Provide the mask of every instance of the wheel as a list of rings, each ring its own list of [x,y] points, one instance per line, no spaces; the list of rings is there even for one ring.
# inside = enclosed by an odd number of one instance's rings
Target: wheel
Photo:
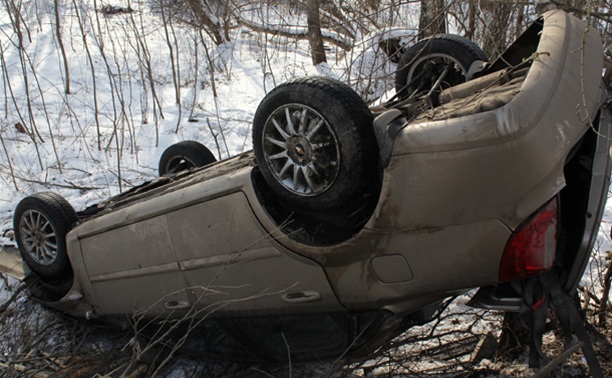
[[[378,154],[372,124],[373,119],[370,111],[359,95],[346,85],[336,80],[323,77],[310,77],[297,79],[283,84],[271,91],[261,102],[255,114],[253,129],[253,144],[257,162],[264,179],[273,191],[286,203],[306,210],[319,210],[340,206],[359,190],[372,178],[377,165]]]
[[[206,147],[200,143],[195,141],[182,141],[172,145],[165,150],[161,156],[159,163],[159,175],[162,176],[169,174],[174,173],[192,168],[204,166],[212,163],[216,161],[216,159],[212,152]]]
[[[65,236],[77,221],[77,216],[71,205],[62,197],[54,193],[46,193],[40,193],[27,197],[20,201],[15,210],[14,217],[14,231],[20,254],[31,270],[47,278],[60,278],[70,272],[70,265],[67,253]]]
[[[468,70],[474,61],[479,60],[486,61],[487,57],[479,46],[467,39],[456,35],[442,34],[418,42],[405,51],[401,58],[396,72],[395,83],[396,92],[401,99],[415,92],[429,91],[445,69],[448,68],[448,72],[442,82],[442,87],[447,88],[465,82]]]

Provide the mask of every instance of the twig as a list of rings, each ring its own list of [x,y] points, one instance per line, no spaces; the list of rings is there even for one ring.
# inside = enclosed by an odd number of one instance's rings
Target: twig
[[[62,184],[58,183],[53,183],[45,182],[38,180],[29,179],[24,177],[18,177],[19,180],[30,183],[39,184],[45,186],[49,186],[62,188],[82,190],[99,190],[103,188],[99,187],[93,187],[79,186],[68,181],[69,180],[63,180],[69,184],[69,185]]]
[[[28,286],[22,283],[14,292],[8,300],[0,306],[0,313],[1,313],[5,312],[12,303],[15,302],[20,293]]]
[[[24,373],[28,373],[31,369],[28,368],[22,365],[9,363],[4,363],[0,362],[0,367],[5,368],[10,371],[11,370],[13,370]],[[47,378],[51,376],[50,374],[43,372],[38,371],[32,374],[28,374],[29,377],[40,378]]]
[[[611,286],[612,276],[612,259],[609,263],[604,279],[604,284],[603,295],[601,301],[601,308],[599,314],[599,325],[605,328],[606,324],[606,317],[609,294]]]

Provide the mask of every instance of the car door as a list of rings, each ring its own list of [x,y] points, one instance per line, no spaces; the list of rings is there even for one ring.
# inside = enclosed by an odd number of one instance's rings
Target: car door
[[[142,313],[153,316],[163,312],[175,311],[187,307],[189,302],[185,288],[185,284],[169,234],[167,216],[162,214],[119,227],[89,235],[80,240],[83,259],[93,290],[98,299],[99,308],[95,308],[97,314],[123,314]]]
[[[195,308],[204,313],[230,312],[234,314],[264,315],[341,309],[321,267],[312,261],[292,253],[276,243],[257,221],[243,192],[236,192],[169,213],[168,222],[173,243]]]

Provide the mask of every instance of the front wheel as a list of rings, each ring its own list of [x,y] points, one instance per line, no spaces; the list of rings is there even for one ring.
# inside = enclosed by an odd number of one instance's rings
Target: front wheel
[[[70,272],[70,265],[67,253],[66,242],[66,234],[77,221],[77,216],[71,205],[62,197],[54,193],[40,193],[27,197],[20,201],[15,210],[14,219],[15,236],[21,256],[31,270],[47,278],[60,278]]]
[[[255,114],[253,134],[253,144],[256,158],[262,174],[270,188],[287,204],[309,210],[319,210],[340,206],[348,200],[370,180],[377,165],[376,143],[372,127],[372,115],[363,100],[348,86],[338,81],[323,76],[298,79],[282,84],[269,93],[261,102]]]

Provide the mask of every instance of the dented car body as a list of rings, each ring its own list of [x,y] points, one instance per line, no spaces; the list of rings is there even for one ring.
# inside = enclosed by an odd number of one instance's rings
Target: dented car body
[[[49,290],[55,283],[45,283],[46,303],[76,316],[117,317],[136,314],[159,319],[210,318],[233,342],[225,351],[241,346],[254,358],[286,360],[288,343],[294,360],[366,355],[409,326],[427,320],[444,298],[481,287],[473,302],[479,306],[516,311],[521,295],[512,291],[508,283],[555,268],[565,271],[564,290],[574,290],[585,268],[601,219],[609,185],[610,163],[611,112],[603,72],[602,41],[579,20],[560,11],[546,13],[501,56],[467,82],[442,90],[435,103],[424,107],[402,104],[373,108],[378,163],[355,200],[323,211],[295,208],[275,195],[260,172],[260,164],[251,152],[224,161],[163,177],[78,213],[78,222],[65,237],[71,273],[61,290]]]

